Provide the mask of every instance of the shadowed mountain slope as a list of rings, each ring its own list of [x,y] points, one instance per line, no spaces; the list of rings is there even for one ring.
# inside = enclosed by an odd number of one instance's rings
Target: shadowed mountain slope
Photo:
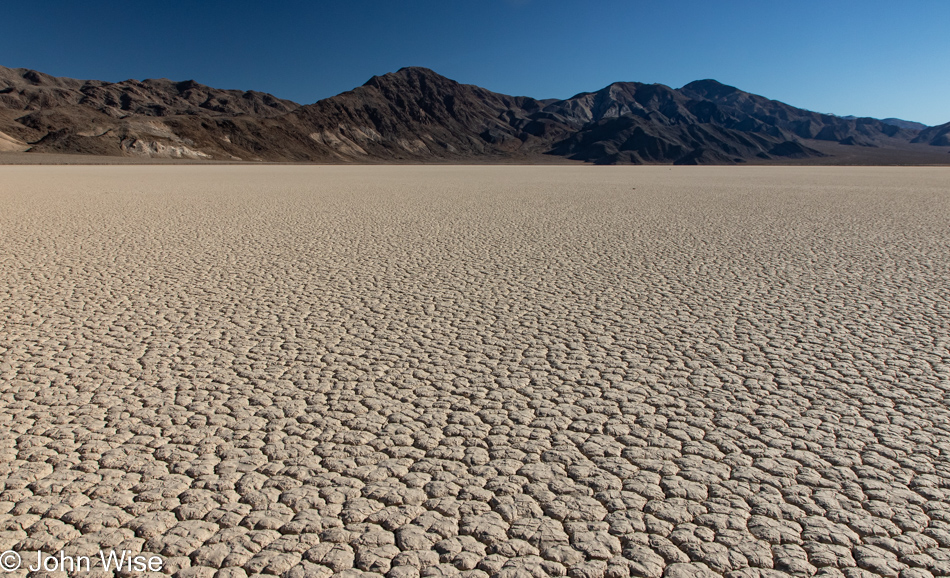
[[[744,130],[777,130],[802,138],[837,142],[847,145],[878,146],[885,138],[912,139],[917,132],[871,118],[847,118],[812,112],[742,91],[734,87],[724,85],[714,80],[702,80],[689,83],[678,91],[710,111],[709,117],[719,123],[733,127],[740,126]]]
[[[950,146],[950,121],[948,123],[934,127],[930,127],[921,131],[914,140],[913,142],[922,143],[934,146]]]
[[[113,83],[57,78],[31,70],[0,68],[0,149],[129,156],[315,162],[549,162],[560,158],[603,164],[653,163],[720,164],[743,162],[794,162],[835,156],[822,142],[849,147],[900,149],[905,156],[928,146],[950,146],[945,132],[923,138],[940,127],[922,131],[875,119],[838,117],[800,109],[709,80],[696,81],[677,90],[663,85],[621,82],[564,100],[510,96],[459,83],[424,68],[412,67],[375,77],[351,91],[304,106],[263,93],[213,89],[193,81],[175,82],[164,79]]]

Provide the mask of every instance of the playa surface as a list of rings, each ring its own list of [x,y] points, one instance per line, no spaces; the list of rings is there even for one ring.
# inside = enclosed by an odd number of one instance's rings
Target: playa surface
[[[889,576],[911,578],[950,574],[950,170],[936,168],[624,167],[4,166],[0,171],[0,546],[35,564],[36,551],[93,556],[101,549],[123,549],[163,557],[165,573],[201,577],[357,575],[361,571],[394,577],[463,576]]]

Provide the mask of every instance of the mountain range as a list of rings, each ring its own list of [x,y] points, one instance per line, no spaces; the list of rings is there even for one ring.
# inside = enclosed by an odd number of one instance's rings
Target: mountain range
[[[541,99],[500,94],[472,85],[460,84],[425,68],[411,67],[370,79],[362,86],[306,106],[261,92],[216,89],[191,81],[176,82],[165,79],[131,80],[115,83],[55,77],[29,69],[0,67],[0,151],[243,161],[277,161],[330,163],[511,162],[581,161],[599,164],[731,164],[738,163],[923,164],[950,163],[950,123],[934,127],[897,119],[843,117],[804,110],[710,80],[700,80],[676,89],[664,85],[620,82],[566,99]]]

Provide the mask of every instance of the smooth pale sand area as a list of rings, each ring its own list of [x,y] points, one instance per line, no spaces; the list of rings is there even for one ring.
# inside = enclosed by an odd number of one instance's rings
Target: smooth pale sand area
[[[889,576],[911,578],[950,574],[950,169],[929,168],[675,167],[4,166],[0,179],[0,551],[14,549],[33,565],[37,551],[95,556],[101,548],[153,553],[177,576],[411,576]]]

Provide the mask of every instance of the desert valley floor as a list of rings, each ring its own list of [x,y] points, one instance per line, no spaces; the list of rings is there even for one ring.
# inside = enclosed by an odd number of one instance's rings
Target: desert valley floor
[[[0,172],[0,545],[35,563],[36,551],[94,556],[101,548],[153,553],[164,558],[164,572],[184,577],[304,576],[489,576],[661,577],[885,576],[919,578],[950,572],[950,168],[662,167],[2,166]]]

